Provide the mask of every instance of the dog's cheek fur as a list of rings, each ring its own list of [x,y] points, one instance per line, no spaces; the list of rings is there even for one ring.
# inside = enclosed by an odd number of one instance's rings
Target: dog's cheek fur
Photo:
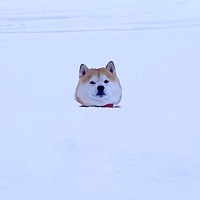
[[[86,101],[89,97],[87,93],[88,89],[87,91],[87,87],[84,83],[83,85],[79,80],[79,83],[76,89],[75,98],[80,104],[84,105],[88,106],[87,105]]]
[[[75,97],[76,101],[80,103],[80,104],[84,104],[83,103],[80,97],[76,94]]]

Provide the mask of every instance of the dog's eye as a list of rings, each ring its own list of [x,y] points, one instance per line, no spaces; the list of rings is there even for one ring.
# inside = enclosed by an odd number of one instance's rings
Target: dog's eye
[[[95,82],[93,81],[88,82],[91,84],[95,84]]]
[[[108,83],[110,81],[106,80],[105,79],[104,83]]]

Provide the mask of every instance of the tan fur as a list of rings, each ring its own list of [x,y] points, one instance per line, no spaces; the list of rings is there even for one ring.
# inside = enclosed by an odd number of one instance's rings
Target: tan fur
[[[117,77],[106,69],[104,68],[100,68],[96,69],[89,69],[85,76],[83,76],[80,80],[81,83],[87,83],[91,78],[95,76],[97,77],[103,74],[105,74],[110,80],[114,81],[118,78]]]

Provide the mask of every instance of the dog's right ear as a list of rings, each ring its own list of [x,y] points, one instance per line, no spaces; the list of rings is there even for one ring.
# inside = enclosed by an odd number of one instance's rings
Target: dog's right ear
[[[80,65],[79,74],[79,78],[83,77],[87,72],[88,71],[88,67],[84,64],[82,64]]]

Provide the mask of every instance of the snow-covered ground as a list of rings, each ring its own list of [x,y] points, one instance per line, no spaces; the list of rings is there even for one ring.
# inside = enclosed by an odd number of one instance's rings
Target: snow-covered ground
[[[200,43],[200,0],[151,0],[84,1],[50,0],[36,0],[32,1],[18,0],[0,0],[0,200],[161,200],[200,200],[200,194]],[[84,63],[90,67],[105,66],[110,60],[114,60],[123,89],[123,98],[119,109],[95,108],[80,108],[78,103],[74,101],[74,93],[78,79],[79,64]]]

